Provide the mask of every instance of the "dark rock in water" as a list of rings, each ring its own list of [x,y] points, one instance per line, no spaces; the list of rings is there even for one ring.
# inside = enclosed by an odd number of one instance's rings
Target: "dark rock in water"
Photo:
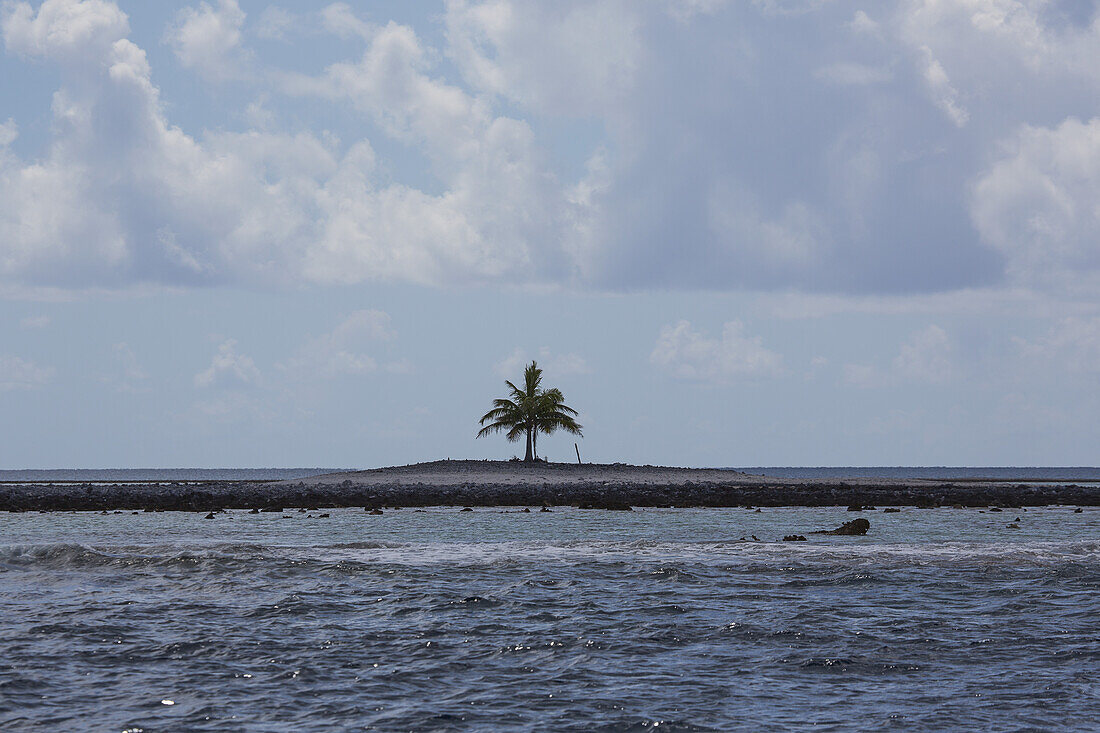
[[[463,512],[471,512],[474,510],[470,507],[465,507],[461,510],[459,511]]]
[[[550,507],[545,506],[541,508],[540,512],[543,513],[549,513],[553,511],[549,508]]]
[[[375,509],[371,509],[367,510],[370,515],[383,515],[384,513],[382,509],[374,508]]]
[[[1007,525],[1007,528],[1012,529],[1020,529],[1019,525],[1015,524],[1016,523],[1011,523]]]
[[[892,507],[888,507],[883,510],[884,513],[897,513],[901,512],[901,508]]]
[[[847,511],[852,512],[860,512],[864,511],[864,507],[860,504],[852,504],[847,507]]]
[[[1019,517],[1017,517],[1012,521],[1016,522],[1020,522],[1021,520],[1021,518]]]
[[[257,508],[252,508],[249,513],[252,514],[259,514],[260,512],[261,511]]]
[[[306,513],[307,511],[307,510],[303,508],[299,508],[298,511],[298,513]]]
[[[328,513],[323,513],[318,515],[318,518],[330,518],[330,514]]]
[[[1082,513],[1083,511],[1083,509],[1081,507],[1077,507],[1074,511],[1074,513]]]
[[[761,513],[762,510],[759,508],[758,508],[754,510],[754,513]]]
[[[813,534],[839,535],[848,536],[861,536],[866,534],[869,529],[870,525],[869,521],[863,518],[859,518],[845,523],[841,526],[834,530],[828,531],[818,531]]]
[[[1000,508],[993,506],[994,507],[989,507],[989,511],[992,512],[1001,512],[1004,510]]]
[[[262,513],[282,513],[284,508],[280,507],[267,507],[261,510]]]
[[[530,509],[525,507],[522,511],[524,513],[530,513]]]
[[[205,517],[205,519],[214,519],[217,515],[213,512],[209,512]]]
[[[795,534],[783,536],[783,541],[807,541],[807,538],[805,536]]]

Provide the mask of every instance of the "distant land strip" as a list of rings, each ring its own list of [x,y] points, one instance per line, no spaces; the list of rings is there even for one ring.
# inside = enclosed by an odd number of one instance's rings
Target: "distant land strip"
[[[571,506],[600,509],[621,509],[629,507],[936,506],[1009,507],[1056,505],[1100,506],[1100,486],[1093,483],[1030,483],[1019,481],[838,478],[816,479],[779,479],[720,469],[701,469],[615,464],[556,464],[503,461],[438,461],[405,466],[329,474],[277,482],[243,481],[112,483],[25,483],[0,485],[0,511],[214,511],[224,509],[277,510],[281,508],[471,506]]]

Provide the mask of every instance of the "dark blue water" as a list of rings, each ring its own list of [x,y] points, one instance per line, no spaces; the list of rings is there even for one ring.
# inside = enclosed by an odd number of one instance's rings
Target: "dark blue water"
[[[230,481],[287,480],[303,478],[348,469],[314,468],[225,468],[220,469],[180,468],[171,469],[159,468],[123,468],[119,469],[30,469],[0,470],[0,481],[13,482],[96,482],[147,481],[151,482],[170,481]]]
[[[1100,468],[1094,467],[744,467],[729,470],[787,478],[848,478],[859,477],[909,479],[973,479],[986,478],[1002,480],[1100,481]],[[15,482],[51,482],[182,481],[289,480],[355,469],[325,468],[302,468],[138,469],[36,469],[0,470],[0,481]]]
[[[853,516],[837,509],[692,510],[509,512],[441,509],[389,511],[380,517],[353,510],[332,510],[329,517],[231,512],[206,521],[201,514],[0,514],[0,730],[287,731],[314,730],[919,730],[1094,730],[1100,703],[1096,672],[1100,667],[1100,510],[1061,507],[1012,513],[941,509],[866,514],[872,527],[867,537],[810,536],[809,542],[774,542],[785,534],[835,526]]]
[[[1100,468],[1094,467],[981,467],[901,466],[896,467],[872,466],[868,467],[748,467],[735,469],[746,473],[784,478],[848,478],[937,479],[953,480],[966,479],[991,479],[1009,481],[1080,481],[1095,482],[1100,481]]]

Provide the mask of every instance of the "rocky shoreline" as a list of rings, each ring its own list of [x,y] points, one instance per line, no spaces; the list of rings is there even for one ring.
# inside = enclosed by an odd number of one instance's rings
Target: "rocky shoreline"
[[[270,510],[283,508],[469,506],[572,506],[597,509],[644,507],[917,506],[1017,507],[1053,505],[1100,506],[1100,486],[1068,483],[1039,485],[1003,482],[866,479],[836,480],[777,479],[712,469],[685,469],[647,466],[543,464],[536,465],[483,461],[442,461],[425,464],[328,475],[283,482],[226,481],[173,483],[81,484],[26,484],[0,485],[0,511],[101,511],[108,510],[209,512],[224,509]]]

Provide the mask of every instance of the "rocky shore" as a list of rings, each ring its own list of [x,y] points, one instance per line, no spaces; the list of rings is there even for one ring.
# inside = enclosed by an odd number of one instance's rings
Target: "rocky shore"
[[[623,509],[631,507],[843,506],[935,506],[1010,507],[1054,505],[1100,506],[1100,486],[1071,484],[1028,484],[993,481],[952,481],[878,479],[824,480],[780,479],[715,469],[692,469],[614,464],[537,464],[485,461],[440,461],[414,465],[326,475],[285,482],[226,481],[174,483],[80,484],[0,484],[0,511],[91,511],[116,510],[209,512],[221,509],[252,509],[415,506],[569,506],[598,509]]]

